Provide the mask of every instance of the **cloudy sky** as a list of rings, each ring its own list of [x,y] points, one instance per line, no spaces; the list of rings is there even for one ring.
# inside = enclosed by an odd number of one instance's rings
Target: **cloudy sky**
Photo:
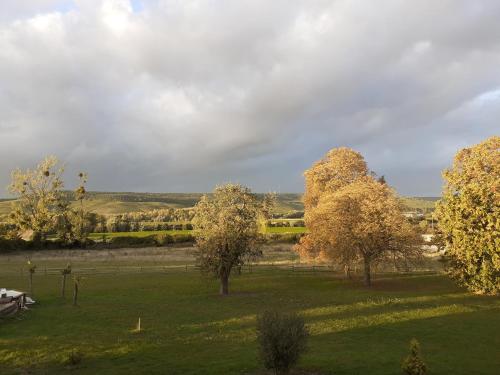
[[[55,154],[67,164],[68,180],[80,170],[88,170],[91,190],[132,191],[210,191],[216,183],[232,181],[247,184],[256,191],[302,192],[303,186],[302,171],[332,147],[349,146],[363,153],[371,169],[386,178],[402,195],[438,195],[442,186],[440,171],[450,163],[456,151],[500,132],[500,0],[413,1],[225,0],[2,0],[0,7],[0,187],[8,185],[11,168],[32,166],[46,154]]]

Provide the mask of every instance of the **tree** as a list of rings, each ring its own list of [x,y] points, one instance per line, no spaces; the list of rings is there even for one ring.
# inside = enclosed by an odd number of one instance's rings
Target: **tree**
[[[500,137],[496,136],[472,147],[463,149],[456,154],[452,167],[442,173],[445,183],[442,199],[437,205],[436,214],[439,221],[438,226],[446,248],[446,254],[449,259],[449,273],[454,279],[474,292],[488,294],[498,294],[500,290],[500,161]]]
[[[240,185],[228,184],[216,188],[211,199],[204,195],[195,207],[195,215],[193,221],[197,246],[199,250],[199,261],[202,270],[211,273],[221,281],[220,293],[224,296],[228,294],[229,277],[234,266],[241,267],[249,258],[261,255],[260,246],[260,236],[258,223],[261,212],[261,205],[248,188]]]
[[[424,234],[427,233],[428,229],[428,223],[426,219],[422,220],[418,223],[418,227],[420,231]]]
[[[9,187],[9,191],[17,197],[13,204],[12,210],[10,214],[10,220],[20,231],[33,230],[33,238],[36,240],[45,241],[47,234],[54,229],[55,222],[55,218],[63,211],[67,209],[67,203],[62,192],[63,184],[61,177],[64,169],[58,165],[58,159],[53,156],[49,156],[39,163],[35,170],[29,170],[24,171],[17,169],[12,172],[12,181]]]
[[[57,238],[66,244],[71,245],[76,243],[82,246],[85,246],[92,226],[91,220],[94,215],[86,211],[84,207],[84,201],[86,197],[86,192],[85,185],[87,181],[87,175],[82,172],[78,174],[79,184],[74,193],[74,198],[77,203],[75,208],[70,208],[68,204],[63,211],[62,209],[56,219],[56,230]]]
[[[317,162],[308,170],[304,172],[306,188],[305,187],[304,201],[305,211],[310,210],[317,206],[319,200],[323,195],[334,192],[342,187],[355,181],[360,178],[368,175],[368,169],[365,161],[361,154],[351,149],[342,147],[333,149],[328,152],[324,158]]]
[[[342,148],[330,151],[325,159],[306,171],[305,220],[309,233],[301,239],[297,249],[302,256],[327,259],[342,265],[349,276],[351,265],[363,260],[365,285],[371,285],[371,267],[373,263],[389,257],[396,263],[403,264],[406,268],[410,260],[418,258],[421,252],[420,246],[421,240],[416,230],[402,215],[399,201],[390,187],[384,182],[377,181],[369,172],[361,155],[349,149]]]
[[[74,193],[75,195],[75,199],[78,203],[78,207],[73,213],[72,217],[73,225],[74,235],[77,240],[81,245],[85,245],[89,234],[91,225],[90,220],[91,215],[85,210],[84,205],[84,201],[86,197],[86,191],[85,186],[87,182],[87,174],[82,172],[78,173],[79,182],[80,182]]]
[[[290,370],[296,363],[307,347],[307,341],[309,334],[302,317],[294,313],[281,313],[274,311],[267,311],[257,318],[257,330],[258,340],[260,347],[260,356],[264,364],[265,368],[273,370],[275,374],[288,374]]]
[[[425,375],[427,372],[427,366],[423,361],[420,355],[420,347],[419,343],[416,339],[412,339],[410,343],[410,354],[404,359],[402,363],[401,368],[404,374],[411,375]]]

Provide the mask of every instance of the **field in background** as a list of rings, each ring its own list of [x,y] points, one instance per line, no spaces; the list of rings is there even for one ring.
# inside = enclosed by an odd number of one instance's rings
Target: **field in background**
[[[40,302],[28,312],[15,318],[0,321],[0,366],[2,374],[67,374],[69,369],[61,362],[71,350],[77,349],[84,354],[81,364],[70,370],[72,374],[118,374],[122,373],[175,374],[262,374],[257,359],[255,316],[265,310],[278,307],[284,311],[297,311],[304,315],[311,334],[309,350],[298,365],[303,368],[315,368],[318,374],[400,374],[400,361],[408,352],[408,341],[415,336],[420,341],[424,358],[432,374],[496,374],[499,364],[498,356],[500,321],[500,302],[498,298],[476,296],[457,287],[441,273],[375,274],[374,287],[367,289],[358,281],[346,281],[337,273],[308,268],[291,268],[298,260],[288,244],[265,248],[264,263],[278,268],[244,267],[240,276],[235,272],[231,280],[229,297],[219,297],[217,280],[203,276],[194,268],[195,254],[194,247],[105,250],[49,250],[32,253],[16,253],[0,256],[0,286],[27,290],[27,274],[19,272],[29,255],[38,267],[34,278],[35,298]],[[69,260],[77,270],[84,270],[78,308],[59,297],[60,276],[50,268],[64,267]],[[144,332],[138,334],[131,332],[140,316]]]
[[[186,208],[194,206],[202,195],[201,193],[123,193],[101,192],[89,192],[89,198],[85,203],[86,208],[91,211],[101,214],[117,214],[140,211],[146,211],[163,208]],[[301,194],[285,193],[283,194],[278,194],[278,199],[276,211],[279,213],[286,213],[292,211],[303,211],[303,205],[301,199]],[[429,197],[422,198],[410,197],[403,197],[403,203],[409,210],[420,209],[425,210],[433,209],[435,202],[437,198]],[[4,215],[9,213],[11,208],[11,202],[7,200],[0,200],[0,215]]]
[[[157,235],[166,234],[170,235],[189,234],[194,231],[188,230],[159,230],[157,231],[148,231],[126,232],[120,232],[98,233],[91,233],[89,236],[90,239],[95,240],[102,240],[104,236],[104,238],[108,239],[116,237],[139,237],[137,238],[147,237],[153,235]]]

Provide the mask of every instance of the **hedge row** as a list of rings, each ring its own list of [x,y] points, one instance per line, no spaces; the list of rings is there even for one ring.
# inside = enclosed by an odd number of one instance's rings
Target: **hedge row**
[[[47,241],[42,244],[31,241],[27,241],[20,239],[7,239],[0,236],[0,253],[19,250],[50,249],[73,248],[79,248],[84,247],[93,249],[110,248],[133,247],[164,246],[171,244],[186,243],[191,243],[195,241],[193,234],[168,234],[160,233],[143,237],[127,236],[121,236],[113,237],[104,242],[96,242],[90,239],[84,244],[77,243],[70,244],[66,244],[60,241],[55,240]],[[265,234],[266,241],[270,243],[297,243],[304,234],[295,234],[291,233],[279,234]]]

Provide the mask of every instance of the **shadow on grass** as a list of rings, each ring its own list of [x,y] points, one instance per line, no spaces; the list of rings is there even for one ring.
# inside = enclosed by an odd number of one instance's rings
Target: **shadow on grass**
[[[181,278],[156,276],[152,279],[136,280],[135,289],[128,291],[125,279],[118,279],[115,284],[101,284],[113,282],[109,277],[89,281],[80,309],[74,309],[54,297],[57,288],[50,292],[51,299],[28,316],[26,322],[14,322],[7,332],[0,327],[0,365],[10,369],[29,368],[34,373],[65,373],[60,354],[77,347],[84,353],[84,359],[73,373],[130,373],[132,368],[136,373],[203,374],[243,373],[257,369],[254,316],[267,308],[275,307],[302,312],[311,331],[311,351],[304,357],[304,367],[311,368],[317,365],[326,371],[333,368],[344,373],[370,373],[370,366],[381,369],[399,368],[400,357],[407,352],[407,342],[413,336],[429,340],[434,348],[447,345],[450,337],[463,343],[453,332],[462,330],[462,336],[487,342],[495,332],[487,322],[500,311],[499,299],[470,295],[455,287],[441,276],[424,275],[376,279],[375,283],[384,287],[369,289],[322,274],[297,276],[267,273],[257,275],[247,274],[235,279],[233,290],[238,292],[226,299],[216,298],[216,292],[191,279],[192,275],[185,275]],[[144,311],[144,331],[140,336],[128,333],[137,318],[138,311]],[[494,356],[484,348],[476,355],[490,361]],[[135,306],[143,294],[148,292],[145,306]],[[465,358],[455,355],[450,356],[468,368]],[[112,297],[102,293],[109,290],[113,292]],[[463,327],[463,322],[469,322],[470,327]],[[436,332],[444,333],[443,337],[436,336]],[[443,354],[442,362],[447,363]]]

